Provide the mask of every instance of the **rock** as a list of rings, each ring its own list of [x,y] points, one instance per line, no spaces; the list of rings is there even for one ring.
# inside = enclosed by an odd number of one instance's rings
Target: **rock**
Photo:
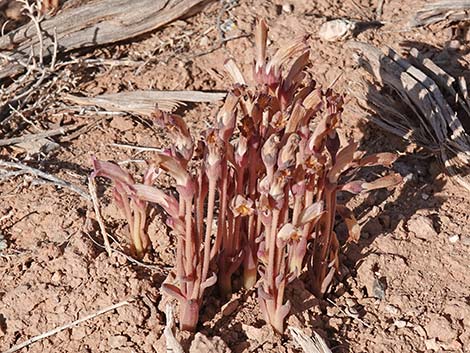
[[[430,350],[437,351],[440,349],[440,345],[438,344],[437,343],[435,339],[429,339],[424,341],[426,348],[426,349]]]
[[[412,181],[416,179],[415,175],[413,173],[410,173],[406,174],[403,178],[403,182],[406,183],[412,182]]]
[[[285,14],[289,14],[293,12],[294,8],[295,7],[291,4],[290,4],[287,3],[282,5],[282,12],[287,13]]]
[[[360,287],[364,286],[366,289],[368,297],[372,297],[374,282],[376,277],[374,271],[378,264],[380,259],[379,255],[374,254],[369,255],[357,269],[357,278],[358,286]],[[351,285],[354,291],[355,286]]]
[[[460,239],[459,235],[453,235],[448,238],[448,239],[451,244],[458,242]]]
[[[116,335],[108,338],[108,343],[111,348],[118,348],[124,346],[128,342],[128,338],[126,336],[120,335]]]
[[[319,31],[319,35],[320,39],[327,41],[336,41],[343,40],[351,36],[356,27],[356,22],[345,19],[336,19],[334,20],[328,21],[322,24]]]
[[[248,325],[242,324],[242,328],[249,340],[259,343],[266,341],[267,338],[272,334],[267,325],[264,326],[260,328],[258,328]]]
[[[394,325],[398,328],[403,328],[407,326],[407,322],[403,320],[396,320],[394,323]]]
[[[426,332],[422,326],[418,325],[417,325],[413,327],[415,328],[414,329],[418,335],[422,337],[426,337]]]
[[[208,37],[206,36],[202,36],[199,42],[200,46],[203,47],[207,47],[210,43],[210,41]]]
[[[189,353],[197,353],[201,352],[214,353],[231,353],[231,351],[226,344],[220,337],[216,336],[210,338],[198,332],[195,336],[190,346]]]
[[[86,327],[82,326],[78,326],[74,328],[73,328],[71,332],[71,339],[74,340],[81,340],[85,337],[87,336]]]
[[[385,295],[386,285],[379,279],[375,278],[373,282],[372,293],[372,297],[381,300],[385,299]]]
[[[343,321],[341,318],[335,317],[333,318],[331,318],[328,322],[329,327],[337,331],[340,331],[341,326],[343,325]]]
[[[428,324],[424,327],[426,332],[429,339],[437,339],[442,342],[447,342],[451,341],[457,337],[457,334],[455,330],[453,330],[448,320],[442,316],[435,314],[429,314],[430,320]]]
[[[448,351],[461,352],[462,350],[462,344],[456,340],[455,340],[451,342],[450,343],[441,345],[444,350]]]
[[[457,300],[453,300],[445,305],[444,310],[443,308],[443,313],[449,315],[452,320],[456,320],[461,321],[465,328],[470,330],[470,305],[462,301]]]
[[[394,316],[398,316],[400,313],[401,312],[399,308],[393,305],[389,304],[387,304],[384,309],[386,312]]]
[[[407,226],[409,231],[415,234],[416,237],[424,240],[428,240],[438,235],[434,228],[432,220],[422,215],[417,216],[412,218],[408,221]]]

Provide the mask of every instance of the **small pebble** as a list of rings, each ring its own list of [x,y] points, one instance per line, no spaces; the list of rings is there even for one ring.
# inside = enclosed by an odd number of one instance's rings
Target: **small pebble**
[[[282,12],[289,14],[293,12],[294,8],[295,7],[291,4],[283,4],[282,7]]]
[[[453,40],[449,42],[448,47],[450,49],[455,50],[459,49],[461,45],[460,41],[456,40]]]
[[[200,43],[199,43],[201,47],[207,47],[209,44],[209,38],[207,36],[204,36],[200,39]]]
[[[403,320],[396,320],[394,323],[394,325],[398,328],[403,328],[407,326],[407,322]]]
[[[422,326],[418,325],[414,327],[414,328],[418,335],[422,337],[426,337],[426,332]]]
[[[413,174],[411,173],[408,174],[403,177],[404,184],[405,183],[407,183],[413,181],[413,179],[415,179]]]
[[[399,315],[400,313],[400,309],[397,307],[393,305],[389,304],[387,304],[384,309],[386,309],[384,310],[392,315]]]
[[[377,299],[382,300],[385,298],[385,286],[379,279],[375,278],[373,284],[373,291],[372,296]]]
[[[448,238],[449,242],[453,244],[454,243],[458,242],[460,239],[459,235],[453,235]]]
[[[434,351],[438,351],[440,349],[440,345],[438,344],[437,343],[435,339],[433,338],[434,339],[429,339],[424,341],[426,348]]]
[[[220,27],[223,32],[226,33],[236,29],[238,27],[232,19],[228,19],[223,23],[222,23]]]
[[[421,196],[423,200],[428,200],[430,196],[428,194],[424,193],[421,195]]]

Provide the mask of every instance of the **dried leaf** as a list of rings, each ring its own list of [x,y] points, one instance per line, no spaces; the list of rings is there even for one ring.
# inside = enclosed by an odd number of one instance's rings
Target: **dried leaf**
[[[240,69],[236,63],[233,59],[229,59],[225,62],[224,66],[226,70],[229,74],[234,82],[242,85],[246,85],[246,81]]]

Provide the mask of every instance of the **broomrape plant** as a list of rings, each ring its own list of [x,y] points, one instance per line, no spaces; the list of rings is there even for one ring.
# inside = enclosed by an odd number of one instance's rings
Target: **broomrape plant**
[[[337,131],[343,107],[343,97],[329,89],[323,90],[307,78],[306,69],[309,64],[309,50],[303,38],[277,51],[271,59],[267,59],[266,46],[268,28],[262,20],[255,31],[256,53],[252,80],[248,82],[234,61],[229,59],[224,66],[235,82],[215,120],[214,126],[196,143],[182,117],[157,111],[153,119],[165,128],[174,143],[169,149],[156,154],[144,176],[142,183],[136,183],[131,175],[113,163],[94,160],[95,176],[104,176],[114,181],[114,198],[129,223],[131,250],[141,258],[150,245],[146,229],[148,203],[156,203],[166,212],[168,225],[177,239],[175,268],[162,286],[163,291],[178,299],[180,306],[179,322],[182,329],[194,330],[198,322],[199,312],[205,290],[217,283],[222,296],[227,297],[232,291],[232,276],[242,267],[244,288],[257,287],[260,308],[265,320],[279,333],[284,332],[284,321],[290,310],[290,303],[284,299],[285,287],[307,268],[310,289],[319,296],[326,292],[339,265],[339,244],[334,230],[336,213],[342,217],[349,230],[349,241],[357,241],[360,229],[351,210],[337,203],[337,192],[346,191],[354,194],[397,185],[402,180],[396,173],[371,181],[351,180],[359,168],[378,165],[390,166],[397,157],[391,153],[381,153],[364,157],[364,153],[357,151],[358,144],[340,137]],[[177,196],[154,185],[157,169],[173,177]]]

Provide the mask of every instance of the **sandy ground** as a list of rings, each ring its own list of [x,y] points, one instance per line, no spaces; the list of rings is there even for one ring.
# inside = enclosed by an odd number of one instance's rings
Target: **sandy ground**
[[[394,151],[402,155],[393,168],[408,180],[393,192],[381,191],[349,200],[363,228],[360,241],[343,249],[342,272],[329,295],[321,300],[314,298],[298,280],[288,290],[287,295],[295,305],[288,321],[310,335],[313,329],[322,335],[333,352],[470,352],[470,260],[468,255],[470,243],[469,194],[446,178],[435,158],[368,123],[351,97],[344,116],[344,132],[361,140],[361,149],[369,151]],[[147,267],[134,264],[118,253],[110,257],[96,243],[102,242],[89,204],[74,192],[49,185],[38,185],[31,178],[19,177],[0,182],[0,229],[9,247],[0,253],[0,352],[41,333],[93,313],[104,307],[132,298],[130,303],[31,345],[21,352],[164,352],[163,330],[164,316],[159,288],[173,259],[173,243],[158,217],[150,225],[154,252],[146,258]],[[72,92],[90,95],[138,89],[174,90],[179,89],[226,90],[230,82],[223,76],[223,60],[233,55],[245,70],[253,62],[252,37],[234,40],[215,50],[218,38],[215,23],[221,6],[216,1],[196,16],[172,24],[135,42],[111,46],[83,54],[91,57],[145,61],[141,66],[99,66],[72,71]],[[257,18],[264,17],[270,25],[270,40],[278,46],[300,35],[308,34],[312,53],[311,73],[322,85],[328,85],[342,73],[334,88],[351,96],[351,78],[358,69],[342,43],[322,42],[317,35],[320,24],[331,18],[344,17],[365,21],[375,20],[376,1],[278,1],[270,2],[240,0],[222,19],[231,19],[237,28],[227,34],[252,33]],[[63,108],[60,102],[51,102],[50,109],[36,118],[52,123],[88,122],[101,119],[92,129],[67,142],[57,139],[60,148],[45,154],[28,153],[19,148],[0,148],[0,158],[28,158],[30,164],[85,188],[87,176],[91,170],[90,155],[117,161],[142,159],[151,154],[115,147],[113,143],[162,147],[168,142],[161,130],[149,127],[141,118],[129,115],[102,118],[96,114],[74,112]],[[289,335],[277,337],[262,323],[254,292],[238,292],[228,303],[217,299],[217,294],[209,292],[203,307],[198,331],[234,352],[299,352]],[[406,30],[405,25],[415,10],[426,1],[385,1],[382,14],[383,27],[368,29],[358,35],[358,39],[382,47],[388,45],[404,55],[412,45],[446,66],[450,73],[468,66],[467,38],[459,38],[462,47],[455,49],[449,47],[453,31],[437,26],[427,29]],[[210,122],[219,105],[200,104],[182,109],[185,118],[196,135]],[[127,229],[106,190],[102,199],[104,216],[115,237],[124,241]],[[141,164],[130,162],[125,165],[132,171],[139,171]]]

